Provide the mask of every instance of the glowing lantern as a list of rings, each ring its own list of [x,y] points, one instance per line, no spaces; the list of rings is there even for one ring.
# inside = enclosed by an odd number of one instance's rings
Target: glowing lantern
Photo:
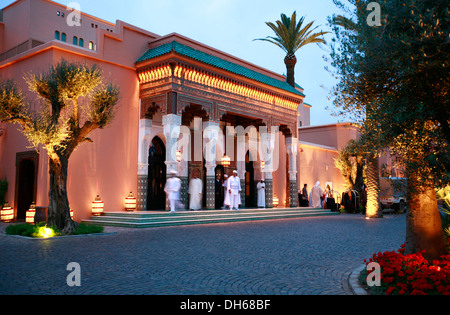
[[[261,161],[261,169],[264,170],[265,166],[265,161],[263,161],[265,160]]]
[[[29,224],[34,225],[35,223],[35,217],[36,211],[34,201],[30,206],[30,207],[26,212],[26,223]]]
[[[0,220],[4,222],[11,222],[14,218],[14,210],[10,207],[8,203],[6,202],[3,207],[0,211]]]
[[[71,220],[73,220],[74,212],[74,210],[70,209],[70,214]]]
[[[231,158],[229,156],[225,155],[222,157],[221,164],[225,167],[226,167],[230,166],[231,162]]]
[[[276,194],[277,193],[274,193],[273,200],[273,207],[277,207],[279,203],[279,199]]]
[[[181,162],[182,158],[182,152],[179,150],[177,150],[176,153],[176,158],[177,162]]]
[[[125,210],[128,211],[132,211],[136,210],[136,199],[133,195],[131,191],[128,196],[125,199]]]
[[[92,215],[95,216],[99,216],[103,214],[104,204],[104,203],[101,199],[99,195],[97,195],[95,199],[92,203]]]

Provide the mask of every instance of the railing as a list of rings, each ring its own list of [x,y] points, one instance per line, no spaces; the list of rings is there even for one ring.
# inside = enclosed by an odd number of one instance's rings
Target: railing
[[[45,43],[31,38],[14,47],[0,54],[0,62],[6,60],[31,49],[41,45]]]

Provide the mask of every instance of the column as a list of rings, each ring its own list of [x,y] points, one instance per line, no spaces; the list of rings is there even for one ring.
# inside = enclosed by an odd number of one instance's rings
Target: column
[[[181,189],[180,194],[181,202],[184,206],[187,210],[189,206],[188,201],[189,200],[188,195],[188,189],[189,185],[188,181],[189,165],[190,158],[189,155],[191,142],[191,138],[190,129],[186,126],[182,125],[180,128],[180,137],[178,141],[177,150],[179,150],[181,154],[181,159],[178,163],[177,169],[179,177],[181,181]]]
[[[147,199],[148,171],[148,150],[151,142],[150,136],[152,124],[152,120],[148,119],[140,119],[139,122],[138,162],[137,185],[137,202],[136,207],[137,211],[142,211],[146,210],[147,206]]]
[[[170,171],[177,171],[177,159],[176,155],[178,138],[180,134],[181,116],[173,114],[168,114],[163,116],[162,120],[162,124],[164,128],[164,135],[166,139],[166,162],[165,160],[167,179],[170,175]],[[166,197],[166,210],[170,209],[169,208],[168,201]]]
[[[241,193],[240,191],[241,203],[240,208],[245,208],[246,204],[245,205],[246,189],[245,181],[246,167],[245,169],[246,164],[245,160],[245,156],[244,154],[243,161],[238,157],[236,164],[237,166],[238,178],[239,176],[241,187]]]
[[[294,137],[290,136],[291,137],[286,137],[286,150],[288,155],[289,163],[289,171],[288,169],[290,188],[290,207],[298,207],[298,201],[297,178],[297,153],[298,139]]]
[[[219,143],[219,134],[221,131],[219,123],[209,121],[203,123],[203,150],[205,162],[206,174],[206,207],[209,211],[215,209],[215,179],[216,157],[216,148]]]
[[[278,157],[275,153],[276,138],[278,134],[278,127],[271,127],[269,132],[267,127],[262,126],[260,129],[261,146],[260,151],[260,155],[265,163],[263,171],[265,182],[266,208],[273,208],[273,172],[277,169],[279,164]]]

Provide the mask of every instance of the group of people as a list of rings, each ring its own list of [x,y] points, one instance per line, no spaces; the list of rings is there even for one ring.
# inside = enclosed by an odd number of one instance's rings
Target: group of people
[[[230,176],[224,174],[224,181],[222,182],[220,173],[216,175],[215,186],[215,205],[216,209],[230,209],[238,210],[241,203],[241,182],[235,169]],[[320,182],[318,180],[308,194],[307,184],[305,184],[299,196],[300,202],[300,206],[308,206],[317,208],[321,208],[332,205],[326,205],[327,199],[333,197],[332,190],[328,184],[324,191],[320,186]],[[174,212],[178,208],[184,208],[180,200],[181,181],[177,176],[176,171],[170,171],[171,176],[167,179],[164,191],[166,192],[170,206],[170,212]],[[194,170],[192,179],[190,180],[188,192],[190,196],[189,201],[189,210],[200,210],[202,207],[203,187],[203,183],[199,176],[199,170]],[[265,182],[262,178],[257,185],[257,204],[258,208],[265,208]]]
[[[224,175],[225,180],[221,184],[220,174],[217,175],[216,184],[216,208],[219,209],[218,204],[220,205],[223,199],[223,206],[219,207],[222,209],[234,209],[238,210],[239,205],[241,205],[241,199],[240,195],[241,189],[240,180],[237,175],[237,171],[233,171],[233,175],[229,178],[227,174]],[[264,179],[261,179],[257,186],[258,195],[257,200],[257,204],[258,208],[265,208],[265,183]],[[220,194],[220,187],[224,188],[223,189],[223,195]]]
[[[308,206],[316,208],[322,208],[326,207],[326,203],[328,198],[333,198],[333,192],[328,184],[324,191],[320,186],[320,181],[317,181],[313,187],[308,194],[307,185],[305,183],[299,198],[300,200],[300,206]]]
[[[241,188],[240,178],[238,177],[236,169],[234,170],[229,178],[227,174],[224,175],[224,182],[221,181],[221,175],[217,173],[216,180],[216,209],[233,209],[238,210],[241,203],[241,198],[240,193],[242,189]]]
[[[240,194],[241,190],[241,183],[236,170],[234,170],[231,176],[224,175],[225,179],[222,184],[219,173],[216,177],[215,204],[217,209],[233,209],[238,210],[241,203],[241,198]],[[180,192],[181,186],[181,181],[177,176],[177,171],[170,171],[171,176],[167,179],[164,191],[166,192],[170,207],[170,212],[175,212],[177,208],[185,208],[181,203],[181,196]],[[193,172],[192,178],[189,182],[189,187],[188,192],[190,197],[189,200],[189,210],[200,210],[202,207],[203,187],[203,183],[199,176],[199,172],[196,168]]]

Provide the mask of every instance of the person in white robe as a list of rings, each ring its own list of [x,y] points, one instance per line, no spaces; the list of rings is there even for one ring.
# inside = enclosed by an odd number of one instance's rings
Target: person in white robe
[[[311,189],[310,194],[310,206],[316,208],[321,208],[322,206],[321,198],[323,195],[323,191],[321,187],[320,188],[320,183],[321,182],[317,181],[314,187]]]
[[[169,200],[170,208],[170,212],[175,212],[176,210],[177,204],[179,203],[180,197],[181,180],[177,177],[177,172],[175,171],[171,171],[170,173],[171,177],[167,179],[164,190],[166,192],[168,200]]]
[[[228,174],[227,176],[225,173],[224,178],[225,179],[222,185],[224,189],[224,200],[223,209],[229,208],[230,204],[230,194],[228,188]]]
[[[240,193],[241,191],[241,186],[239,177],[237,175],[237,171],[233,171],[233,176],[230,177],[227,182],[227,186],[230,196],[230,209],[234,209],[238,210],[238,208],[241,203]]]
[[[190,195],[189,209],[192,210],[200,210],[201,208],[202,197],[203,187],[202,181],[198,176],[198,171],[194,171],[193,176],[189,183],[189,190],[188,192]]]
[[[265,208],[265,183],[264,179],[261,179],[259,183],[258,181],[257,188],[257,207],[261,208]]]

